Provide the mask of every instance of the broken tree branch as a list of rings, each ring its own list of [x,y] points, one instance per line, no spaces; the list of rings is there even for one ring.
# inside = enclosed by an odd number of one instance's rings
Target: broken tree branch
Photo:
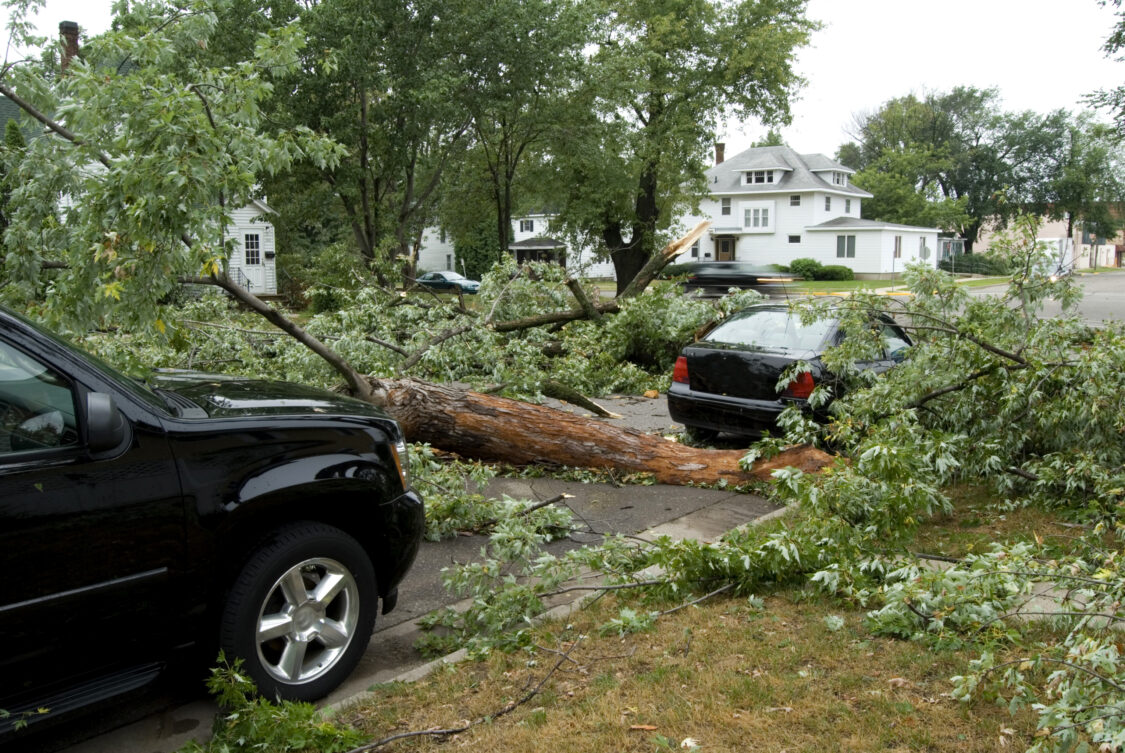
[[[568,277],[565,283],[579,304],[580,308],[585,312],[587,318],[593,321],[600,321],[602,315],[590,300],[582,286],[580,281],[572,277]]]
[[[668,244],[660,253],[653,256],[641,269],[617,298],[626,298],[634,296],[643,291],[672,260],[699,239],[710,225],[711,221],[702,221],[685,236]]]
[[[420,737],[446,737],[465,732],[475,726],[492,721],[508,714],[525,704],[540,693],[547,682],[569,658],[585,636],[580,634],[570,648],[560,656],[556,662],[540,681],[523,696],[517,700],[512,701],[496,712],[482,717],[455,728],[425,730],[396,734],[353,749],[346,753],[367,753],[397,740]]]

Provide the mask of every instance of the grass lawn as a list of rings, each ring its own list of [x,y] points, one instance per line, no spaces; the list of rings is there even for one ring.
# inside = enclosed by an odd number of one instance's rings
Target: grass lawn
[[[374,740],[409,731],[461,727],[471,720],[486,720],[450,738],[414,738],[394,742],[382,750],[434,751],[464,749],[489,753],[504,751],[676,751],[690,737],[701,751],[994,751],[1026,749],[1035,733],[1035,719],[1029,711],[1012,716],[1005,709],[983,701],[969,706],[950,697],[950,677],[963,671],[978,651],[947,649],[872,636],[865,626],[864,610],[799,588],[763,593],[759,604],[740,597],[716,597],[660,618],[652,631],[625,635],[599,633],[599,627],[615,616],[627,597],[605,596],[563,621],[537,627],[535,650],[449,666],[416,683],[379,685],[369,700],[342,713],[338,720],[355,725]],[[990,500],[972,488],[954,489],[955,512],[923,525],[912,550],[957,556],[1002,538],[1039,537],[1065,544],[1072,532],[1038,511],[1020,510],[1001,515],[989,506]],[[641,612],[650,606],[629,603]],[[519,704],[536,687],[540,692]]]
[[[851,281],[800,281],[788,284],[787,288],[794,292],[801,294],[835,294],[846,293],[859,290],[870,290],[904,285],[901,281],[893,280],[853,280]]]

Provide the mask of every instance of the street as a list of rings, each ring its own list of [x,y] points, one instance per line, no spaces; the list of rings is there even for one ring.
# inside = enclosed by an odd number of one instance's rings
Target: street
[[[1092,273],[1083,273],[1075,275],[1075,281],[1082,287],[1084,294],[1078,306],[1078,311],[1089,324],[1096,326],[1108,321],[1125,321],[1125,270],[1107,269]],[[972,296],[994,295],[1002,292],[1003,288],[997,287],[985,287],[983,288],[967,288]],[[1044,316],[1052,317],[1061,314],[1061,307],[1057,301],[1048,301],[1044,309]]]

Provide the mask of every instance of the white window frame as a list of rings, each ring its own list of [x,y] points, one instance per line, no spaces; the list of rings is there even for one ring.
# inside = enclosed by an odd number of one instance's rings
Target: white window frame
[[[801,197],[798,193],[798,195],[791,195],[789,199],[789,205],[792,207],[797,207],[801,205]]]
[[[830,212],[831,210],[831,205],[832,201],[831,196],[825,196],[825,211]]]
[[[833,184],[841,186],[847,186],[847,174],[842,172],[833,172]]]
[[[742,232],[751,233],[772,233],[774,229],[774,224],[776,217],[774,201],[749,201],[740,203],[741,214],[743,222]]]
[[[246,233],[244,236],[244,266],[260,266],[262,262],[261,243],[261,236],[257,233]]]
[[[851,199],[845,199],[845,211],[846,215],[851,213],[851,209],[852,201]]]
[[[856,236],[853,234],[846,235],[842,234],[836,236],[837,241],[836,258],[855,258],[856,242]]]
[[[534,233],[534,220],[530,219],[520,219],[520,232]]]
[[[893,258],[897,259],[901,259],[902,255],[902,236],[897,234],[894,238],[893,254]]]
[[[788,235],[788,244],[801,244],[801,235]]]
[[[732,213],[732,202],[730,198],[721,198],[720,201],[720,214],[723,216],[730,216]]]

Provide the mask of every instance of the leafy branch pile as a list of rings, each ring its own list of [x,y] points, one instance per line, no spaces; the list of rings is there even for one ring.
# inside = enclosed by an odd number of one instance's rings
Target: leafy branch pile
[[[1004,296],[970,299],[945,273],[923,269],[910,270],[911,301],[858,295],[845,300],[800,304],[801,316],[816,317],[833,308],[848,332],[843,344],[827,356],[831,369],[848,378],[849,392],[832,403],[833,422],[821,427],[796,414],[786,417],[791,439],[825,441],[842,453],[838,464],[818,476],[787,470],[776,473],[776,494],[796,509],[787,520],[733,532],[717,543],[608,537],[602,546],[553,555],[534,548],[547,534],[506,528],[480,563],[450,569],[447,584],[472,599],[469,611],[434,620],[479,649],[520,646],[523,634],[519,628],[548,596],[573,588],[596,590],[596,585],[565,585],[581,574],[599,573],[607,587],[643,590],[643,598],[657,604],[727,587],[746,595],[780,585],[810,582],[829,593],[870,607],[869,624],[877,635],[982,647],[982,657],[954,681],[957,697],[996,699],[1015,709],[1031,705],[1039,715],[1040,732],[1031,750],[1117,749],[1125,740],[1125,672],[1118,667],[1125,573],[1119,564],[1120,512],[1125,488],[1125,419],[1118,405],[1125,390],[1125,332],[1119,324],[1093,329],[1073,314],[1047,319],[1039,314],[1048,297],[1070,308],[1078,293],[1071,279],[1051,280],[1039,258],[1034,221],[1021,219],[1003,247],[1018,272]],[[926,517],[951,508],[945,489],[961,481],[990,486],[1011,506],[1040,505],[1071,521],[1083,535],[1066,554],[1024,543],[1001,544],[942,569],[906,550],[913,532]],[[882,376],[855,369],[855,361],[871,357],[878,339],[869,318],[878,311],[895,315],[917,341],[907,360]],[[1013,664],[996,664],[997,647],[1019,648],[1027,657]],[[607,630],[647,624],[646,615],[631,609]],[[767,439],[751,456],[773,451],[781,442]],[[1045,618],[1050,638],[1045,640],[1034,618]]]
[[[704,324],[759,299],[750,290],[717,302],[683,296],[673,283],[656,283],[647,294],[620,302],[618,314],[595,321],[574,321],[561,328],[535,327],[512,329],[503,325],[552,311],[564,311],[574,306],[564,270],[556,265],[536,263],[518,273],[512,264],[499,264],[484,278],[481,293],[464,309],[456,299],[415,292],[406,297],[372,284],[355,284],[345,292],[350,303],[333,311],[308,315],[303,324],[307,332],[327,343],[360,372],[379,378],[405,375],[434,381],[467,383],[479,390],[539,401],[550,383],[558,383],[580,394],[596,396],[616,392],[639,394],[647,390],[666,388],[673,363],[682,343]],[[175,313],[165,317],[167,338],[129,337],[118,331],[81,334],[83,344],[110,362],[141,374],[151,367],[187,368],[289,380],[332,388],[340,383],[339,374],[314,352],[217,294],[174,300]],[[591,286],[589,296],[596,299],[597,291]]]

